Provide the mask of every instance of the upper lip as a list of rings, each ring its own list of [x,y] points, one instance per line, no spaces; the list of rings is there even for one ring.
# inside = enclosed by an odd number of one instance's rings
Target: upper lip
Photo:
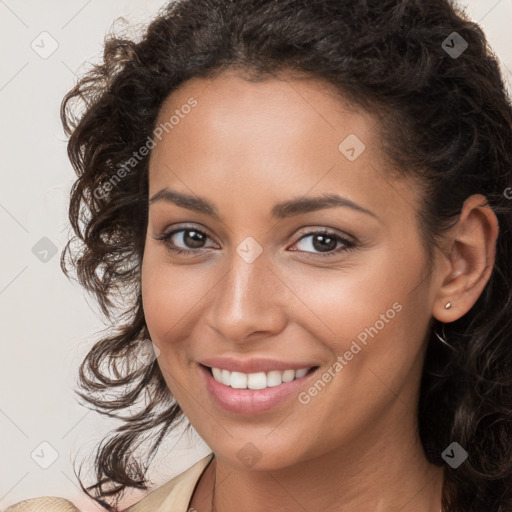
[[[276,360],[265,358],[254,358],[242,360],[232,357],[212,357],[198,362],[201,364],[213,368],[225,369],[234,372],[239,372],[249,374],[263,372],[267,373],[271,371],[284,371],[290,369],[295,370],[317,366],[309,362],[289,362]]]

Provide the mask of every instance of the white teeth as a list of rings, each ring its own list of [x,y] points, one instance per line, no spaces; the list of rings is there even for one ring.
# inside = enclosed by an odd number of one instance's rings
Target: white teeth
[[[267,373],[261,372],[247,374],[240,372],[231,372],[225,369],[211,368],[215,380],[227,386],[237,389],[250,389],[257,390],[277,386],[283,383],[291,382],[295,379],[304,377],[308,372],[310,368],[303,368],[298,370],[272,371]]]
[[[281,384],[282,382],[282,373],[279,371],[270,371],[267,375],[267,386],[269,387],[273,387]]]
[[[231,378],[231,372],[230,372],[227,370],[223,369],[222,371],[221,382],[225,385],[230,386]]]
[[[294,380],[295,376],[295,371],[293,370],[285,370],[282,375],[282,381],[286,383],[291,381]]]
[[[222,370],[221,370],[218,368],[212,368],[213,375],[216,381],[217,380],[218,382],[222,382]]]
[[[263,389],[267,387],[267,378],[265,372],[257,372],[259,373],[248,374],[247,383],[247,388],[252,389]]]
[[[238,389],[243,389],[247,388],[247,384],[248,378],[247,374],[246,374],[239,372],[231,372],[231,374],[230,383],[231,387]]]
[[[300,378],[306,375],[308,369],[305,368],[305,369],[296,370],[295,374],[295,378]]]

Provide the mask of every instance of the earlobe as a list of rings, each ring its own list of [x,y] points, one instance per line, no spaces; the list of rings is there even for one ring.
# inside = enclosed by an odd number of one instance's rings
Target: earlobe
[[[437,292],[432,314],[436,319],[444,323],[453,322],[467,313],[478,299],[489,279],[495,262],[496,243],[499,231],[498,222],[495,214],[488,204],[484,196],[477,194],[469,197],[464,203],[459,220],[448,235],[450,240],[445,255],[448,270],[441,277],[442,281]]]

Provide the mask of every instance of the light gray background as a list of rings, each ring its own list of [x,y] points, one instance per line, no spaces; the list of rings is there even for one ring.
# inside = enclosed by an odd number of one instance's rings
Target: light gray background
[[[58,259],[70,232],[67,217],[68,195],[75,176],[66,155],[65,137],[59,120],[59,106],[63,96],[75,83],[75,74],[88,69],[88,63],[99,61],[104,37],[118,17],[123,16],[131,25],[144,24],[167,1],[113,0],[56,0],[41,2],[33,0],[0,0],[0,173],[0,232],[1,236],[0,295],[1,354],[0,365],[0,510],[25,498],[43,495],[67,496],[85,511],[100,509],[84,500],[73,473],[71,461],[76,456],[78,461],[87,456],[113,423],[78,405],[73,391],[78,366],[90,346],[105,326],[94,300],[61,273]],[[512,78],[512,0],[461,0],[473,19],[481,23],[501,63],[510,88]],[[173,438],[161,449],[151,476],[156,486],[181,472],[208,453],[209,449],[196,434],[188,438]],[[51,240],[58,252],[44,263],[31,250],[44,236]],[[46,470],[38,465],[52,462],[53,449],[59,455]],[[49,58],[43,53],[51,50],[51,43],[59,46]]]

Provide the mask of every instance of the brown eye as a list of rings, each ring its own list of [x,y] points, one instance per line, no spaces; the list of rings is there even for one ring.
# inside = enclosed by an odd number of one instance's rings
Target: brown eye
[[[336,233],[325,230],[323,231],[311,232],[304,235],[297,241],[295,246],[304,240],[309,239],[311,240],[303,245],[303,249],[300,249],[301,252],[313,252],[310,249],[314,251],[319,251],[315,254],[322,257],[327,256],[331,256],[355,247],[355,243],[341,236]],[[343,247],[336,248],[339,243]]]
[[[197,252],[204,248],[205,241],[209,238],[207,234],[195,228],[190,227],[188,228],[181,228],[162,235],[156,238],[155,239],[163,242],[169,250],[174,251],[179,254],[185,254]]]
[[[181,238],[181,242],[187,246],[187,248],[198,249],[196,248],[201,248],[204,244],[207,237],[204,233],[194,229],[185,229],[173,233],[182,233]],[[180,237],[177,238],[180,239]]]

